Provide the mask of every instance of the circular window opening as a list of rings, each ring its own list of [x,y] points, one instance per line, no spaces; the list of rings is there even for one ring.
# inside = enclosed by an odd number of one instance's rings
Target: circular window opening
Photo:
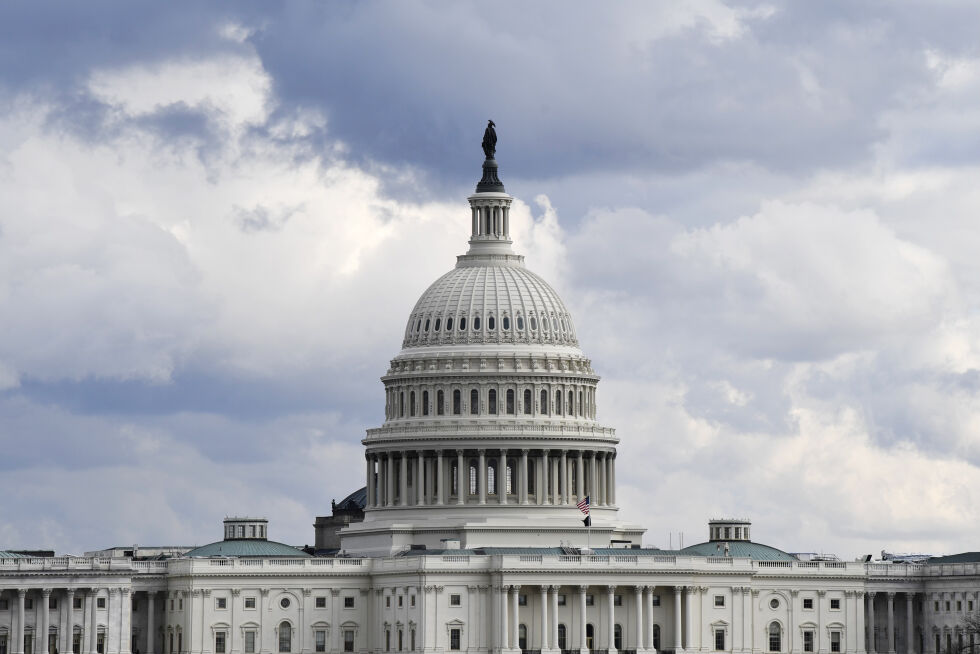
[[[509,317],[506,316],[502,318],[502,326],[503,330],[509,330],[510,328],[510,321]]]
[[[480,329],[480,325],[481,321],[479,316],[475,316],[473,322],[473,330],[475,331],[479,331]]]
[[[451,331],[453,327],[453,317],[448,317],[446,323],[446,329],[447,331]]]
[[[488,317],[488,329],[490,330],[494,330],[495,328],[495,319],[493,316],[489,316],[491,317]]]
[[[459,330],[462,331],[466,329],[466,319],[465,317],[461,317],[459,321]]]
[[[289,607],[290,605],[290,599],[286,597],[284,597],[280,600],[280,604],[281,608],[285,609]]]
[[[424,329],[425,332],[428,332],[430,328],[430,320],[428,319],[426,319]]]
[[[532,330],[537,330],[538,327],[536,317],[532,316],[530,319],[530,325]]]
[[[441,318],[437,318],[435,322],[434,329],[436,332],[440,331],[441,323]]]
[[[548,331],[549,329],[549,322],[547,318],[546,317],[542,319],[542,322],[543,330]]]
[[[524,328],[524,321],[522,316],[518,316],[517,319],[517,329],[519,330],[523,330]]]
[[[774,598],[770,600],[769,604],[771,609],[778,609],[780,604],[779,600],[775,598]]]

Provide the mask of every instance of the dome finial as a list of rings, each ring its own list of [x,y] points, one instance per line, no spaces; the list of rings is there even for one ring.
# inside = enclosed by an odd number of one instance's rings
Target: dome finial
[[[482,147],[486,158],[483,164],[483,173],[482,178],[476,188],[476,193],[491,192],[497,192],[501,193],[505,192],[503,184],[499,179],[497,173],[498,166],[494,158],[497,139],[495,128],[495,124],[492,120],[488,120],[488,124],[485,130],[482,143]]]

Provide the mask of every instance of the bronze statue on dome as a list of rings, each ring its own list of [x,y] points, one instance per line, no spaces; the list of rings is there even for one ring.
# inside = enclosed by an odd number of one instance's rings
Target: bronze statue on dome
[[[483,136],[482,147],[487,159],[493,159],[494,157],[497,138],[495,130],[495,125],[492,120],[488,120],[488,125]]]

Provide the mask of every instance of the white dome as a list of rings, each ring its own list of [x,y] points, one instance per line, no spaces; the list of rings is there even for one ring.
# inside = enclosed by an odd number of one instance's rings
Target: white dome
[[[470,255],[461,257],[458,266],[435,281],[420,297],[408,320],[403,348],[443,344],[522,343],[578,346],[570,314],[555,290],[540,277],[525,268],[521,257],[483,257]]]

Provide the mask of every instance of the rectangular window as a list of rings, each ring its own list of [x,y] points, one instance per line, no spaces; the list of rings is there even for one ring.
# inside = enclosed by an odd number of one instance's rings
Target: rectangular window
[[[53,610],[57,609],[58,605],[58,600],[57,598],[53,596],[49,596],[48,603],[48,609]]]
[[[415,629],[411,629],[410,634],[410,648],[413,652],[416,648],[416,633]]]
[[[803,652],[813,652],[814,638],[814,632],[808,630],[803,632]]]
[[[352,596],[346,596],[348,597],[344,597],[344,608],[354,608],[354,597]]]
[[[657,607],[661,606],[661,599],[659,594],[654,594],[656,595],[652,595],[652,606]]]
[[[30,634],[25,634],[24,639],[24,654],[33,654],[33,636]]]
[[[455,628],[450,630],[450,649],[454,651],[459,651],[461,648],[461,629]]]
[[[251,630],[244,632],[245,639],[244,650],[246,654],[255,654],[255,648],[256,632]]]
[[[386,629],[385,634],[385,643],[386,643],[385,647],[386,651],[391,651],[391,631]]]
[[[722,629],[715,629],[715,651],[725,651],[725,631]]]
[[[256,597],[244,597],[244,609],[256,609]]]
[[[586,606],[594,606],[594,595],[590,594],[586,595]]]
[[[558,594],[557,597],[557,605],[560,606],[566,606],[567,600],[566,595],[562,594]]]
[[[223,632],[215,632],[215,654],[225,654],[226,650],[226,641],[225,643],[226,634]]]
[[[961,600],[957,600],[956,604],[957,606],[957,611],[962,611],[962,602]]]
[[[398,606],[399,608],[403,607],[403,596],[399,595],[398,598]]]
[[[106,607],[106,598],[100,597],[98,598],[97,599],[97,608],[100,609],[105,609]],[[171,610],[173,610],[173,600],[171,600]]]
[[[97,639],[96,648],[97,654],[105,654],[105,633],[100,633],[97,635]]]
[[[326,652],[326,630],[317,630],[314,632],[315,638],[315,652]]]
[[[385,598],[385,602],[386,608],[391,608],[391,596],[386,596]]]
[[[82,609],[82,598],[78,597],[74,597],[76,598],[73,598],[73,607],[76,611]]]
[[[838,598],[832,598],[830,601],[830,609],[833,610],[840,610],[841,606],[840,605],[840,599]]]
[[[416,596],[411,594],[410,599],[410,606],[415,608],[416,604]]]
[[[344,630],[344,652],[353,652],[355,643],[355,635],[353,630]]]
[[[8,654],[7,638],[7,634],[0,634],[0,654]]]
[[[216,609],[227,609],[227,598],[222,597],[218,597],[216,600]]]
[[[57,651],[58,647],[58,634],[49,634],[48,639],[47,648],[47,652],[52,654]]]
[[[811,598],[804,598],[803,601],[803,609],[808,610],[812,610],[813,608],[813,599]]]
[[[7,599],[0,599],[0,611],[4,611],[9,610],[9,603]]]
[[[940,610],[939,607],[939,601],[934,601],[934,611],[937,612]]]
[[[974,604],[973,600],[968,600],[968,611],[971,611],[971,613],[974,609]]]
[[[830,652],[837,653],[841,652],[841,633],[838,631],[830,631]]]
[[[81,634],[82,633],[78,632],[73,633],[72,648],[72,654],[80,654],[81,646]]]
[[[951,607],[951,602],[949,601],[945,601],[945,611],[948,612],[950,611]]]
[[[461,606],[461,594],[450,594],[450,606]]]
[[[622,596],[620,595],[614,595],[614,606],[622,606]]]
[[[725,597],[722,595],[714,595],[714,607],[725,607]]]
[[[178,598],[178,610],[181,611],[183,610],[183,601],[181,597],[179,600]]]
[[[404,633],[402,629],[398,629],[398,651],[402,651],[403,649],[403,637]]]
[[[518,605],[521,606],[527,606],[527,595],[525,594],[520,594],[518,597]]]
[[[34,606],[34,600],[31,598],[25,598],[24,607],[25,605],[25,610],[33,610]]]

